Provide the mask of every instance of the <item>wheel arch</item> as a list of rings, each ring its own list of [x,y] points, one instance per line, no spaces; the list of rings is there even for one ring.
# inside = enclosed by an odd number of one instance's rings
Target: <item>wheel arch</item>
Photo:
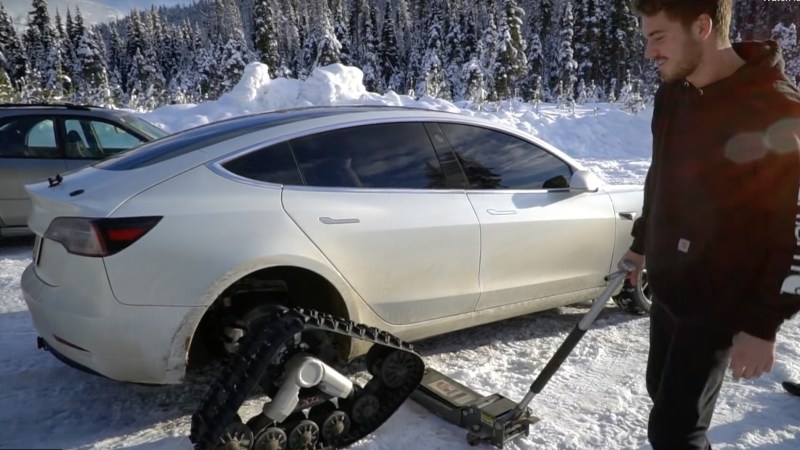
[[[356,305],[357,295],[343,279],[335,271],[309,267],[305,265],[294,264],[256,265],[251,264],[241,270],[235,270],[228,273],[212,286],[206,298],[204,311],[193,320],[190,344],[185,347],[185,359],[188,367],[203,363],[204,334],[213,332],[217,316],[225,311],[235,314],[242,314],[259,304],[274,303],[281,298],[286,306],[313,309],[355,321],[359,321],[360,314]]]

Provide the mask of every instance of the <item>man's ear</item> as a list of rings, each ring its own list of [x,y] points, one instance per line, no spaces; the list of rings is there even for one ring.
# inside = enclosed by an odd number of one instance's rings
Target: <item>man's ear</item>
[[[708,14],[704,13],[697,18],[692,27],[693,34],[700,40],[705,40],[709,38],[713,31],[714,22],[712,18]]]

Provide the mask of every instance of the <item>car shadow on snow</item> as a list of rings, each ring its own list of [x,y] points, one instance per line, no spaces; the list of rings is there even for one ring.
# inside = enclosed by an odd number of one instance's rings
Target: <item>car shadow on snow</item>
[[[565,337],[589,310],[591,302],[583,302],[575,305],[560,307],[445,334],[414,342],[414,348],[424,357],[464,350],[476,349],[500,341],[507,343],[554,337]],[[631,321],[647,320],[647,316],[634,314],[620,309],[609,301],[589,330],[617,326]]]

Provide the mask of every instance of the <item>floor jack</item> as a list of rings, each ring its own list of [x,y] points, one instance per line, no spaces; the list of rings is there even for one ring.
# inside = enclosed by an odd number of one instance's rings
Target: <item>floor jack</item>
[[[620,270],[607,276],[608,285],[601,295],[576,325],[532,384],[529,391],[519,404],[499,394],[484,396],[431,368],[427,368],[421,384],[410,397],[447,421],[468,430],[467,441],[471,447],[485,442],[501,449],[507,443],[521,436],[528,436],[530,426],[539,421],[528,407],[534,396],[540,393],[553,375],[569,355],[599,314],[613,294],[618,291],[632,267],[629,263],[624,270]]]

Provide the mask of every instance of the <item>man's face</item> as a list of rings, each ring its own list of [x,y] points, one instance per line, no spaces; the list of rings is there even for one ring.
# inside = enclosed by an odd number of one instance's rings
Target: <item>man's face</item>
[[[645,57],[652,60],[657,64],[661,81],[670,82],[685,78],[694,72],[700,64],[702,53],[701,41],[677,20],[671,19],[662,11],[652,17],[642,16],[642,32],[646,40]]]

